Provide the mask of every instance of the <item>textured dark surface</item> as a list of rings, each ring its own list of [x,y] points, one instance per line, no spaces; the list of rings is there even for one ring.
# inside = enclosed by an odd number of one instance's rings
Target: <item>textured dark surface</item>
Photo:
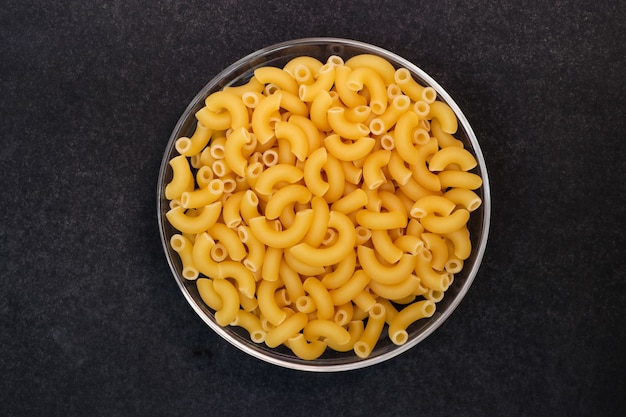
[[[626,414],[626,294],[624,250],[626,146],[625,128],[626,6],[622,1],[435,1],[291,2],[277,1],[6,1],[0,9],[0,272],[0,416],[312,415],[553,416],[617,416]],[[491,234],[484,263],[467,297],[448,321],[420,345],[390,362],[367,369],[339,374],[311,374],[282,369],[247,356],[216,336],[190,309],[169,271],[159,240],[156,217],[156,179],[165,144],[181,112],[207,81],[238,58],[272,43],[309,36],[333,36],[351,38],[379,45],[409,59],[438,80],[464,110],[481,143],[491,176],[493,211]]]

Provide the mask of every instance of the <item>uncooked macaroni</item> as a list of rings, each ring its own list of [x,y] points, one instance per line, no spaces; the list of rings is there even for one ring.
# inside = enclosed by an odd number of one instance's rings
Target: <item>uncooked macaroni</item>
[[[431,316],[472,251],[468,220],[483,202],[476,190],[482,186],[482,178],[474,172],[478,161],[455,136],[459,123],[451,106],[438,99],[434,89],[420,84],[406,68],[397,68],[381,57],[364,53],[347,59],[332,54],[325,62],[309,56],[294,57],[282,67],[260,66],[245,84],[225,88],[206,97],[203,108],[196,112],[197,123],[190,137],[182,136],[174,143],[178,154],[169,161],[169,181],[163,191],[171,206],[165,217],[175,230],[168,243],[179,256],[184,279],[195,282],[200,297],[220,326],[238,326],[245,330],[253,342],[277,349],[281,344],[303,360],[316,360],[331,351],[350,352],[363,359],[371,355],[382,337],[399,346],[410,341],[412,324]]]

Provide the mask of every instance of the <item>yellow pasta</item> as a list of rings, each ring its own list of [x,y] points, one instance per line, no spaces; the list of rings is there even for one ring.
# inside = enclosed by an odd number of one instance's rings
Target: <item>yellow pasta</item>
[[[195,234],[203,232],[207,230],[216,223],[219,217],[222,205],[219,200],[204,207],[199,215],[191,216],[183,212],[183,208],[181,205],[170,210],[166,213],[167,220],[178,230],[185,233]]]
[[[257,239],[267,245],[280,248],[286,248],[294,246],[297,242],[301,241],[311,225],[313,218],[313,211],[311,209],[300,211],[296,214],[294,224],[284,230],[279,231],[272,228],[266,217],[261,216],[250,219],[249,224],[252,232]]]
[[[172,179],[165,188],[165,197],[170,200],[179,198],[182,194],[184,192],[193,190],[194,186],[194,179],[187,159],[184,155],[180,155],[169,161],[169,165],[171,166],[173,175]]]
[[[314,247],[304,242],[292,246],[289,250],[296,259],[317,266],[323,266],[335,264],[339,262],[354,250],[356,239],[356,233],[355,228],[351,220],[343,213],[336,211],[330,211],[328,225],[328,227],[336,229],[338,233],[337,239],[332,245],[324,247]]]
[[[389,336],[393,343],[397,345],[402,345],[408,341],[408,334],[405,329],[412,323],[423,318],[429,317],[433,315],[436,309],[434,302],[427,300],[416,302],[400,310],[391,321],[389,325]]]
[[[347,139],[353,139],[355,140],[368,135],[370,133],[370,129],[363,123],[351,122],[346,119],[345,110],[343,107],[330,107],[327,112],[327,116],[328,122],[332,130],[336,132],[340,136]]]
[[[215,312],[215,319],[218,324],[222,326],[226,326],[229,325],[236,320],[240,305],[239,295],[236,289],[228,280],[222,279],[214,279],[213,284],[215,291],[220,297],[222,301],[222,307]]]
[[[305,360],[313,360],[319,358],[323,354],[327,347],[326,343],[320,340],[315,340],[311,342],[308,342],[302,333],[297,333],[296,335],[287,339],[286,344],[293,352],[298,357]]]
[[[385,322],[385,308],[381,304],[377,304],[370,309],[366,326],[358,341],[354,345],[354,352],[361,358],[365,358],[369,356],[373,349],[383,329]]]
[[[283,345],[302,360],[316,360],[330,349],[367,358],[384,336],[400,346],[409,340],[408,326],[419,319],[430,317],[472,250],[468,220],[483,203],[477,191],[483,180],[472,171],[477,165],[476,157],[454,136],[459,124],[450,105],[437,99],[435,89],[418,84],[407,69],[394,67],[389,61],[369,53],[345,60],[333,54],[324,62],[309,56],[294,57],[282,67],[258,67],[247,83],[210,94],[196,113],[197,122],[192,135],[178,138],[174,144],[179,154],[169,161],[172,176],[164,191],[170,207],[165,216],[175,230],[168,243],[179,256],[183,278],[194,282],[203,303],[215,313],[215,321],[222,326],[238,326],[248,331],[251,341],[273,348]]]
[[[271,348],[277,347],[288,339],[296,336],[306,325],[308,321],[308,317],[305,313],[297,312],[287,318],[278,325],[270,330],[267,334],[265,340],[266,345]]]
[[[181,259],[182,265],[182,276],[188,280],[194,280],[198,278],[199,272],[193,261],[193,243],[188,238],[181,234],[174,234],[170,239],[170,245],[178,254]]]
[[[348,76],[346,84],[348,88],[354,91],[361,91],[365,86],[370,96],[369,105],[372,110],[372,113],[379,115],[383,114],[387,107],[387,93],[384,81],[378,73],[370,67],[363,66],[353,69],[352,71]]]
[[[294,94],[298,94],[298,85],[294,78],[286,70],[274,67],[267,66],[258,68],[254,72],[254,77],[263,84],[272,84],[277,86],[282,90],[284,90]]]
[[[345,62],[345,66],[354,69],[361,67],[365,67],[373,69],[381,78],[384,82],[385,85],[389,85],[394,82],[395,69],[391,63],[384,58],[371,54],[359,54],[349,59]]]
[[[225,91],[222,91],[209,95],[205,101],[206,108],[212,112],[219,113],[226,110],[230,117],[230,123],[228,127],[235,129],[242,128],[248,128],[249,120],[248,110],[239,96]]]
[[[387,179],[382,171],[382,168],[388,165],[392,151],[382,149],[371,153],[366,158],[363,167],[363,179],[366,186],[371,189],[377,188],[387,181]]]
[[[348,343],[351,337],[349,332],[343,327],[333,321],[322,319],[316,319],[308,322],[303,329],[303,334],[308,341],[313,341],[321,338],[324,341],[331,339],[333,343],[341,345]]]
[[[316,317],[326,320],[331,319],[334,315],[335,311],[333,301],[326,287],[315,277],[308,277],[303,284],[303,288],[314,301],[316,308]]]
[[[329,153],[330,153],[338,159],[344,161],[355,161],[365,157],[370,154],[376,143],[375,139],[365,136],[361,137],[358,139],[349,143],[343,142],[340,135],[336,134],[331,134],[324,139],[324,144]]]
[[[433,154],[428,163],[428,166],[431,171],[442,171],[450,165],[454,164],[460,167],[464,171],[468,171],[477,166],[477,162],[473,155],[465,149],[456,147],[447,147],[439,150]]]
[[[362,270],[356,270],[350,279],[339,287],[331,290],[329,293],[334,305],[342,305],[347,303],[352,300],[365,289],[370,282],[370,277]]]

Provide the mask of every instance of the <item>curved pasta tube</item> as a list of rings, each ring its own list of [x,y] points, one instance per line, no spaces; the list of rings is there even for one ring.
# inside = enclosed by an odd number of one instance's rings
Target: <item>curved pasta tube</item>
[[[330,339],[326,339],[327,346],[335,351],[340,352],[347,352],[353,350],[355,343],[359,340],[362,335],[364,331],[364,322],[360,320],[354,320],[349,322],[347,330],[350,335],[350,340],[348,343],[340,345],[335,343]]]
[[[314,151],[320,147],[321,143],[321,134],[314,122],[309,118],[295,114],[289,117],[288,121],[298,126],[304,132],[308,142],[309,156]]]
[[[313,211],[309,209],[297,212],[295,218],[294,223],[288,228],[279,232],[269,225],[267,218],[261,216],[249,219],[249,225],[254,236],[260,241],[269,246],[281,248],[285,248],[293,246],[303,239],[310,227],[313,219]]]
[[[317,317],[320,319],[328,320],[333,317],[335,311],[333,301],[326,287],[315,277],[308,277],[303,283],[303,288],[313,301],[316,307],[317,313]]]
[[[371,231],[371,237],[374,248],[383,259],[389,263],[393,264],[399,261],[402,256],[404,252],[400,248],[395,245],[390,236],[387,230],[376,229]]]
[[[200,297],[205,304],[209,307],[214,310],[218,310],[222,308],[223,303],[221,297],[215,290],[212,279],[202,277],[197,279],[196,284],[198,291]]]
[[[458,205],[462,206],[470,212],[475,211],[482,203],[482,199],[473,191],[468,189],[462,188],[452,188],[445,192],[443,196]]]
[[[474,190],[478,188],[482,185],[482,180],[480,176],[469,172],[461,171],[445,170],[447,171],[442,171],[437,174],[440,180],[442,189],[451,188],[464,188]]]
[[[309,245],[316,247],[320,245],[324,239],[328,226],[330,215],[330,210],[326,200],[319,196],[313,196],[311,200],[311,205],[314,215],[312,223],[316,225],[316,227],[311,227],[304,238],[303,241]]]
[[[439,150],[433,154],[428,163],[429,169],[432,171],[442,171],[451,164],[455,164],[460,167],[464,171],[468,171],[477,166],[477,162],[473,155],[470,152],[463,148],[455,147],[447,147]]]
[[[257,289],[257,295],[258,305],[261,315],[271,323],[272,325],[277,326],[283,322],[287,317],[287,313],[278,306],[275,297],[276,290],[282,285],[282,280],[272,281],[262,280]]]
[[[206,187],[190,191],[184,191],[180,197],[180,202],[183,208],[187,209],[190,208],[199,208],[210,204],[216,201],[222,197],[224,190],[224,182],[220,179],[211,179]]]
[[[384,230],[406,227],[408,221],[407,217],[400,212],[395,211],[391,212],[377,212],[366,209],[362,210],[359,210],[356,215],[356,220],[358,224],[366,228],[373,230],[379,229]]]
[[[436,119],[432,119],[430,122],[430,126],[432,135],[437,138],[439,144],[441,148],[450,147],[457,147],[464,148],[463,142],[457,139],[449,133],[444,132],[439,121]]]
[[[198,121],[194,132],[191,137],[182,137],[178,138],[175,144],[176,150],[182,155],[190,157],[199,153],[203,150],[210,140],[213,130],[206,127]]]
[[[222,299],[222,307],[215,312],[215,321],[221,326],[225,326],[229,325],[236,320],[240,305],[238,290],[227,280],[223,279],[214,279],[213,284],[215,291]]]
[[[312,102],[317,95],[322,91],[329,91],[333,86],[335,78],[335,66],[328,63],[320,67],[317,73],[317,79],[311,84],[303,84],[299,86],[298,94],[301,100],[305,102]]]
[[[467,227],[462,227],[450,233],[444,234],[444,237],[448,239],[452,242],[454,249],[454,255],[462,261],[467,259],[471,255],[472,245],[470,238],[470,234]]]
[[[338,306],[350,302],[367,287],[371,280],[369,276],[362,270],[356,270],[347,282],[343,283],[340,287],[333,289],[329,291],[330,296],[334,304]]]
[[[225,225],[230,228],[235,228],[240,225],[242,220],[240,212],[241,202],[246,191],[239,191],[229,195],[223,200],[222,217]]]
[[[240,213],[243,220],[248,224],[250,223],[250,219],[261,216],[258,210],[259,202],[260,202],[258,196],[251,190],[246,190],[243,195],[241,200],[240,207]]]
[[[230,278],[234,279],[237,283],[237,287],[247,298],[253,298],[256,291],[256,281],[252,272],[241,263],[233,261],[224,261],[218,263],[218,274],[217,278],[223,279]]]
[[[169,162],[173,174],[172,179],[165,187],[165,197],[169,200],[177,199],[181,196],[183,192],[192,191],[194,187],[194,180],[188,160],[185,156],[180,155],[171,159]]]
[[[315,75],[324,64],[316,58],[309,56],[303,55],[291,59],[282,69],[287,72],[297,79],[296,73],[296,69],[301,66],[308,68],[309,72]]]
[[[406,111],[398,120],[395,126],[394,133],[394,142],[400,156],[409,164],[416,164],[419,160],[420,155],[417,148],[413,144],[413,132],[418,126],[420,121],[417,115],[411,111]]]
[[[339,66],[335,68],[335,87],[338,93],[340,99],[344,104],[350,108],[353,108],[367,104],[367,101],[365,97],[347,87],[348,76],[352,70],[349,66]]]
[[[295,202],[302,204],[309,202],[311,200],[312,194],[308,188],[302,185],[296,184],[290,184],[276,191],[268,201],[265,210],[265,216],[269,219],[274,219],[278,218],[286,207]]]
[[[242,177],[246,177],[246,169],[248,165],[248,160],[244,157],[243,148],[246,145],[251,143],[252,139],[247,129],[243,128],[236,129],[228,136],[224,146],[225,160],[231,169],[238,175]]]
[[[176,251],[181,260],[182,266],[182,276],[188,280],[195,280],[198,278],[199,272],[194,263],[192,254],[193,248],[193,243],[188,238],[181,234],[174,234],[170,239],[170,245],[174,251]]]
[[[346,110],[342,107],[330,107],[327,112],[327,117],[330,127],[340,136],[349,139],[357,139],[369,135],[370,129],[364,124],[351,122],[346,119],[345,114]]]
[[[392,342],[397,345],[404,345],[408,340],[408,334],[406,330],[409,325],[420,319],[431,317],[434,313],[436,309],[435,303],[429,300],[424,300],[422,301],[418,301],[404,308],[398,312],[389,324],[388,334]]]
[[[305,117],[308,117],[309,113],[309,107],[296,95],[286,91],[281,91],[280,94],[281,94],[280,107],[284,109],[285,113],[289,113],[289,115],[297,115]]]
[[[362,137],[350,143],[344,143],[341,139],[340,135],[336,134],[331,134],[324,139],[324,144],[329,153],[330,153],[338,159],[345,161],[355,161],[366,157],[373,149],[376,143],[376,140],[367,136]]]
[[[440,291],[446,291],[450,283],[450,277],[448,273],[439,273],[434,271],[429,260],[426,255],[430,251],[424,250],[416,257],[415,270],[416,275],[418,276],[422,285],[429,289]]]
[[[297,182],[302,179],[304,175],[303,171],[295,166],[286,164],[278,164],[268,168],[261,173],[257,179],[255,185],[255,190],[262,195],[271,195],[276,184],[284,181],[292,184]]]
[[[360,265],[372,281],[376,281],[388,285],[396,284],[406,279],[412,273],[415,268],[417,255],[403,254],[398,262],[389,266],[381,264],[376,257],[374,250],[368,247],[362,245],[357,247],[357,255]]]
[[[397,183],[401,185],[405,185],[409,181],[413,174],[411,170],[405,165],[405,162],[400,155],[398,151],[395,149],[391,151],[389,162],[388,165],[388,169],[391,176]]]
[[[226,111],[221,112],[217,112],[210,110],[207,106],[203,107],[195,113],[195,116],[198,121],[208,128],[218,131],[228,129],[232,127],[232,122],[231,118],[230,113]]]
[[[398,68],[394,75],[394,81],[399,86],[403,93],[410,97],[415,102],[423,101],[429,104],[435,101],[436,97],[436,91],[431,87],[424,87],[414,80],[409,70],[405,68]]]
[[[291,349],[294,354],[301,359],[308,360],[313,360],[319,358],[323,354],[327,347],[326,343],[320,340],[315,340],[311,342],[308,342],[302,333],[298,333],[294,336],[289,338],[285,343],[289,349]]]
[[[423,249],[424,245],[423,241],[415,235],[411,235],[407,230],[405,235],[400,236],[393,241],[394,245],[401,249],[402,251],[416,255]]]
[[[285,319],[285,320],[275,327],[268,331],[265,341],[266,345],[271,348],[277,347],[288,339],[293,337],[305,327],[308,322],[308,317],[306,313],[297,312]]]
[[[321,91],[314,99],[311,104],[310,109],[310,118],[320,131],[327,132],[332,130],[332,129],[329,123],[327,114],[329,109],[333,106],[333,99],[328,91]]]
[[[418,159],[415,164],[409,166],[415,179],[420,185],[429,190],[435,192],[440,191],[442,187],[438,176],[427,167],[427,159],[439,150],[436,138],[429,138],[428,142],[417,146],[418,154]]]
[[[321,282],[329,289],[335,289],[340,287],[346,283],[353,275],[355,271],[357,258],[355,250],[349,252],[347,256],[337,263],[334,270],[323,277]]]
[[[392,151],[382,149],[369,154],[366,158],[363,167],[363,179],[365,184],[368,188],[373,189],[380,187],[387,180],[382,170],[382,168],[388,165]]]
[[[219,263],[213,260],[209,254],[215,245],[215,241],[205,232],[197,236],[193,247],[192,256],[193,261],[199,271],[208,277],[218,277],[220,273],[219,270]]]
[[[284,259],[287,264],[292,269],[299,274],[301,274],[304,276],[316,276],[324,274],[326,271],[325,267],[311,265],[308,263],[303,262],[299,260],[292,255],[290,251],[284,251]]]
[[[264,260],[262,265],[261,276],[265,281],[278,281],[280,274],[280,267],[283,256],[283,249],[281,248],[267,247],[266,250]]]
[[[382,332],[385,322],[385,307],[381,304],[378,303],[370,309],[367,324],[361,336],[354,346],[355,353],[361,358],[366,358],[370,355]]]
[[[225,91],[218,91],[209,95],[205,100],[206,108],[210,111],[218,113],[225,111],[230,115],[231,122],[229,127],[234,129],[243,128],[247,128],[250,122],[248,110],[239,96]]]
[[[317,266],[321,266],[332,265],[338,263],[354,250],[354,246],[356,241],[356,232],[353,223],[345,214],[335,211],[331,211],[329,216],[328,227],[338,230],[338,237],[332,246],[324,247],[313,247],[305,242],[293,246],[289,250],[296,259]]]
[[[224,224],[218,222],[208,229],[208,233],[213,239],[222,243],[231,259],[238,261],[242,260],[247,254],[244,246],[235,230],[228,227]]]
[[[458,129],[458,121],[454,112],[447,104],[441,101],[435,101],[430,104],[430,111],[427,117],[429,119],[435,119],[439,121],[442,130],[447,133],[452,134],[456,133]]]
[[[371,281],[369,284],[369,288],[376,294],[384,299],[395,300],[399,300],[414,294],[420,285],[420,279],[414,274],[410,274],[406,279],[398,283],[386,285],[376,281]]]
[[[279,110],[282,97],[281,93],[277,92],[261,100],[256,107],[252,115],[251,126],[253,132],[260,144],[265,144],[275,137],[275,135],[271,120],[272,115]]]
[[[464,209],[459,209],[446,216],[437,216],[434,214],[428,214],[421,219],[421,222],[425,229],[434,233],[441,234],[447,234],[455,231],[466,225],[469,219],[470,215],[468,211]]]
[[[341,345],[348,343],[351,338],[350,333],[343,327],[333,321],[325,319],[315,319],[308,322],[303,329],[303,336],[309,341],[317,340],[321,338],[324,342],[328,339],[332,340],[333,343]]]
[[[332,203],[342,197],[346,185],[344,172],[341,164],[338,158],[328,153],[326,163],[324,164],[323,169],[326,174],[327,180],[329,187],[328,191],[322,196],[328,203]]]
[[[457,205],[449,199],[443,196],[433,195],[429,195],[421,198],[414,203],[410,211],[410,215],[415,218],[422,218],[429,214],[435,213],[441,216],[446,216],[450,215]]]
[[[247,253],[243,261],[243,265],[248,269],[254,273],[260,271],[262,267],[266,252],[266,246],[253,235],[249,227],[244,225],[239,225],[237,228],[237,234],[241,241],[247,248]]]
[[[305,183],[311,192],[316,196],[322,196],[329,190],[329,184],[323,179],[321,175],[323,168],[327,161],[327,153],[326,148],[321,147],[311,153],[305,162],[303,169],[303,175]]]
[[[383,58],[373,54],[359,54],[352,57],[345,62],[345,66],[354,69],[361,67],[368,67],[375,71],[380,76],[386,86],[387,85],[394,83],[395,68],[393,66],[390,62]]]
[[[404,114],[409,108],[411,103],[410,98],[404,95],[400,95],[393,98],[390,106],[388,106],[385,112],[377,117],[371,120],[369,127],[373,134],[382,134],[392,128],[403,113]]]
[[[369,105],[372,110],[372,113],[379,115],[383,114],[387,107],[387,93],[384,81],[377,72],[370,68],[366,67],[359,67],[352,70],[348,77],[346,84],[348,88],[354,91],[360,91],[365,87],[366,87],[370,95]]]
[[[331,210],[340,212],[346,215],[358,209],[363,208],[367,204],[368,200],[366,192],[362,188],[357,188],[340,199],[334,202],[331,207]]]
[[[233,326],[238,326],[243,328],[248,332],[250,337],[253,342],[258,343],[263,343],[267,334],[263,329],[259,317],[252,313],[248,311],[242,310],[240,309],[237,314],[236,319],[230,324]]]
[[[200,233],[206,231],[216,223],[220,215],[222,204],[219,200],[204,207],[200,214],[194,217],[185,214],[182,206],[178,206],[170,210],[166,213],[166,217],[172,226],[183,233],[194,234]]]
[[[277,86],[281,89],[297,95],[298,93],[298,85],[294,78],[286,71],[276,67],[266,66],[258,68],[254,71],[254,77],[264,84],[273,84]]]
[[[448,251],[448,247],[443,237],[437,234],[425,232],[426,233],[422,233],[421,238],[424,243],[424,247],[430,251],[432,256],[430,262],[432,267],[436,270],[440,271],[444,270],[445,265],[449,257]]]
[[[291,152],[301,161],[304,161],[307,157],[309,153],[309,143],[305,134],[300,127],[295,124],[290,122],[281,121],[276,123],[275,128],[275,134],[277,139],[281,140],[285,140],[289,143]]]

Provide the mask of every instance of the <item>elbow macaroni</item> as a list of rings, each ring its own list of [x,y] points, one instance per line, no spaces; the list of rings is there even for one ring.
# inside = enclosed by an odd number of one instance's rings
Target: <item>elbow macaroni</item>
[[[180,258],[183,277],[196,284],[201,300],[215,312],[215,321],[222,326],[239,326],[248,331],[251,341],[275,348],[284,345],[304,361],[319,358],[329,349],[368,358],[381,336],[400,346],[408,341],[410,324],[433,315],[437,305],[473,250],[468,225],[470,214],[483,203],[477,191],[483,180],[472,170],[478,165],[475,158],[454,135],[459,124],[452,108],[437,98],[434,88],[421,86],[408,71],[372,54],[361,54],[344,61],[338,56],[330,56],[325,63],[309,56],[294,57],[282,68],[265,66],[256,69],[248,82],[209,95],[196,115],[198,121],[191,136],[176,140],[178,155],[169,161],[170,179],[163,192],[171,207],[165,216],[175,230],[168,243]]]

